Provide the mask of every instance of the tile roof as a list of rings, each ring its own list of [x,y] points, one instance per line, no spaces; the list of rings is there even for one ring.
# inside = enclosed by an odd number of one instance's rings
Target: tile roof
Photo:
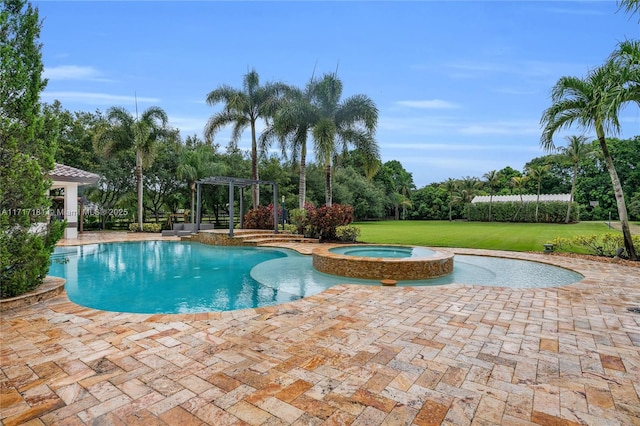
[[[88,185],[97,182],[99,175],[66,165],[56,163],[54,169],[49,173],[49,177],[54,181],[69,182],[77,182],[81,185]]]

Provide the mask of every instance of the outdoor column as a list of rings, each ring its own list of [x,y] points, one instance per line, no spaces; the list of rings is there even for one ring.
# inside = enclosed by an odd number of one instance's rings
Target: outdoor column
[[[240,229],[244,229],[244,205],[243,201],[244,195],[244,188],[242,185],[240,188]]]
[[[233,237],[234,217],[234,210],[233,206],[234,202],[234,188],[233,181],[230,181],[229,184],[229,237]]]
[[[278,200],[277,202],[278,196],[278,190],[277,185],[275,182],[273,185],[273,200],[274,222],[274,234],[278,234]]]
[[[77,200],[77,183],[68,183],[64,188],[64,217],[67,221],[66,228],[64,234],[64,239],[77,239],[78,237],[77,229],[78,223],[78,213],[77,209],[78,205]]]
[[[200,229],[201,217],[201,183],[197,182],[197,196],[196,219],[196,223],[195,227],[196,233],[198,233]]]

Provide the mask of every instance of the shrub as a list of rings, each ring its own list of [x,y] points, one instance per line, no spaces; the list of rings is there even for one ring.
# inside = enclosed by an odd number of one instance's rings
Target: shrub
[[[308,222],[307,211],[306,209],[291,209],[289,212],[289,219],[291,224],[296,227],[296,232],[299,234],[304,234],[305,228]]]
[[[284,231],[288,233],[298,233],[297,230],[297,226],[294,225],[286,222],[283,231]]]
[[[145,224],[144,227],[144,232],[158,233],[159,232],[162,230],[162,224],[160,223],[151,223],[149,224]]]
[[[354,210],[352,206],[338,204],[334,204],[330,207],[324,206],[309,211],[309,218],[308,223],[312,236],[327,240],[331,240],[336,239],[336,227],[350,224],[354,219]]]
[[[273,204],[269,204],[268,206],[260,206],[254,209],[249,210],[244,217],[244,227],[248,229],[274,229],[273,218]],[[281,217],[281,210],[282,209],[278,208],[278,217]]]
[[[336,237],[339,241],[350,242],[355,242],[360,235],[361,231],[359,227],[352,225],[344,225],[336,227]]]
[[[526,202],[521,204],[518,200],[510,202],[493,202],[491,207],[492,211],[492,221],[499,222],[535,222],[535,202]],[[552,201],[547,202],[540,202],[538,206],[538,223],[564,223],[566,218],[567,206],[567,202]],[[488,215],[489,203],[475,203],[470,206],[470,219],[473,221],[484,221],[488,220]],[[579,205],[573,201],[570,220],[577,223],[579,214]]]
[[[571,251],[572,247],[581,249],[593,255],[607,257],[614,257],[617,253],[618,249],[622,249],[620,257],[629,258],[625,248],[622,234],[607,233],[603,235],[583,235],[574,237],[570,240],[562,238],[556,238],[553,243],[563,251]],[[640,236],[632,236],[635,247],[640,245]]]
[[[18,227],[11,228],[3,232],[0,236],[0,266],[10,265],[0,271],[0,298],[14,297],[31,291],[39,286],[49,270],[50,256],[54,249],[57,242],[63,235],[67,222],[55,220],[49,224],[42,233],[24,232]],[[0,222],[4,221],[7,215],[0,215]]]
[[[132,223],[128,225],[131,232],[144,232],[155,233],[160,232],[162,228],[162,224],[158,223],[145,223],[143,226],[143,230],[141,231],[139,230],[138,223]]]

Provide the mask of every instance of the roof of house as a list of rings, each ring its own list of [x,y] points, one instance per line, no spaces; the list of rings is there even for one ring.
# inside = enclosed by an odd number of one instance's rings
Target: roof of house
[[[551,201],[570,202],[570,194],[541,194],[539,200],[539,201],[543,202]],[[493,195],[491,202],[520,202],[521,200],[520,195]],[[477,196],[473,198],[472,203],[490,203],[490,196],[486,196]],[[529,194],[525,195],[522,195],[522,202],[536,202],[537,198],[537,194]]]
[[[55,182],[76,182],[80,185],[87,185],[92,184],[98,181],[99,175],[66,165],[56,163],[54,169],[47,175]]]

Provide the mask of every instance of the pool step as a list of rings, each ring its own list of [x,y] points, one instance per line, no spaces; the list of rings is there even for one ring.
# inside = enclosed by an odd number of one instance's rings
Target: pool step
[[[224,230],[206,230],[190,236],[180,238],[186,241],[194,241],[214,245],[239,246],[254,246],[265,245],[273,243],[319,243],[318,239],[310,238],[305,238],[303,235],[280,231],[277,235],[273,230],[261,230],[239,229],[234,231],[233,237],[228,237],[228,231]]]
[[[319,243],[319,239],[309,238],[305,238],[304,236],[283,238],[276,237],[271,237],[248,239],[244,240],[245,244],[250,245],[260,245],[279,242],[289,242],[306,243],[315,244]]]

